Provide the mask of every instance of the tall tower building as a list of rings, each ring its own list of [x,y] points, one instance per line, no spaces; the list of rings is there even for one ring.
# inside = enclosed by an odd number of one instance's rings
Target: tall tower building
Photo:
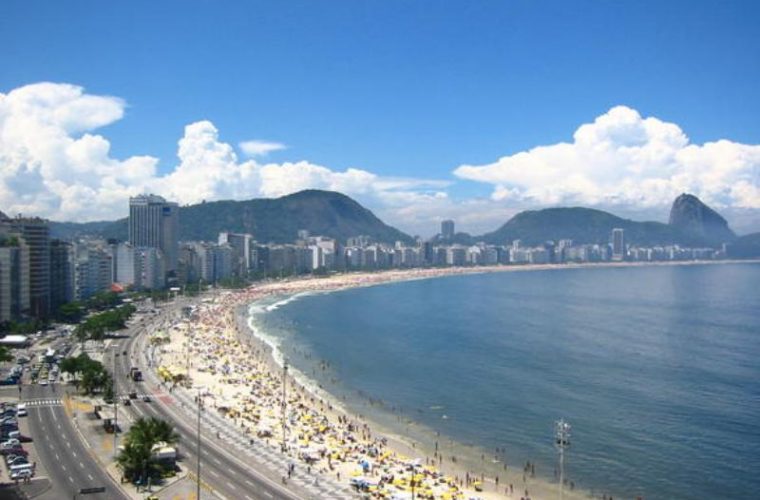
[[[160,249],[164,255],[165,259],[167,272],[177,270],[179,227],[179,208],[176,203],[170,202],[159,196],[146,194],[130,198],[129,237],[129,242],[135,247],[144,247]]]
[[[612,255],[611,257],[613,261],[621,261],[625,259],[625,245],[624,230],[621,228],[613,228],[611,237],[612,247]]]
[[[17,321],[29,310],[29,268],[28,249],[22,239],[14,237],[8,239],[0,237],[0,321]]]
[[[251,267],[251,249],[253,238],[252,234],[242,233],[242,234],[227,232],[220,232],[218,239],[218,246],[229,245],[234,251],[232,268],[234,273],[243,276],[247,275]]]
[[[48,221],[38,218],[24,218],[19,216],[15,218],[6,218],[0,222],[0,233],[7,235],[15,235],[24,240],[28,248],[29,314],[33,317],[43,319],[49,317],[51,310],[50,244]],[[21,279],[28,279],[22,275]]]
[[[50,265],[51,287],[51,312],[56,313],[58,309],[62,305],[73,300],[74,294],[74,261],[73,248],[71,244],[57,239],[52,239],[50,247]]]
[[[441,222],[441,235],[444,240],[449,240],[453,239],[455,232],[455,226],[453,220],[445,220]]]

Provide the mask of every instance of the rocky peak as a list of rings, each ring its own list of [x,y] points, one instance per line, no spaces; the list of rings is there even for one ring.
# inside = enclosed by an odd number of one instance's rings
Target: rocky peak
[[[722,216],[699,200],[696,196],[684,193],[677,197],[671,208],[669,221],[669,225],[690,235],[699,237],[709,244],[718,244],[732,241],[737,237],[728,226],[727,222]]]

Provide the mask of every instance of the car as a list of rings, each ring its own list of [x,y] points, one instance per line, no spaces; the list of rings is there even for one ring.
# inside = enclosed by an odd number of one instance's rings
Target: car
[[[26,404],[22,403],[19,403],[17,407],[17,417],[23,417],[28,415]]]
[[[47,378],[40,378],[38,381],[38,385],[45,386],[47,386],[49,382],[48,382]]]
[[[25,458],[28,456],[28,452],[27,452],[23,450],[18,450],[18,451],[11,453],[10,453],[5,456],[6,460],[6,461],[10,461],[14,459],[16,457],[20,457]]]
[[[7,440],[0,443],[0,446],[6,447],[17,446],[21,444],[19,440],[16,438],[11,438]]]
[[[31,467],[18,470],[11,472],[10,478],[14,480],[21,479],[30,478],[34,476],[34,472],[33,467],[29,466]],[[25,464],[28,465],[30,464]]]
[[[24,464],[29,462],[26,456],[17,455],[13,455],[13,456],[6,457],[6,462],[8,466]]]
[[[8,445],[2,444],[0,444],[0,452],[9,453],[14,452],[17,450],[22,448],[21,444],[17,442],[17,444]]]
[[[131,400],[128,398],[123,398],[122,403],[125,406],[130,406],[131,404]]]
[[[149,395],[148,394],[144,394],[146,395],[143,395],[142,400],[145,402],[151,402],[151,399]]]

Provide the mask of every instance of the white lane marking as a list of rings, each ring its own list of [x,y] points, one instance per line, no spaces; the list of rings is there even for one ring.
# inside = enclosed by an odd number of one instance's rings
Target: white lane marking
[[[231,483],[226,484],[233,490],[234,490],[238,489]]]
[[[88,474],[88,478],[92,481],[94,481],[94,479],[92,475]]]
[[[71,476],[68,476],[69,481],[70,481],[73,485],[74,481]]]
[[[272,498],[273,498],[273,496],[270,492],[266,491],[264,491],[264,493],[267,497]]]
[[[85,468],[84,464],[80,461],[79,464],[81,468]]]
[[[215,477],[219,478],[219,474],[217,473],[213,470],[207,470],[209,471],[207,472]]]
[[[217,465],[221,465],[221,463],[217,458],[213,457],[212,456],[212,461],[216,463]]]
[[[54,410],[53,411],[53,407],[49,407],[51,414],[53,418],[53,419],[57,421],[57,416]],[[59,427],[60,429],[60,426]]]
[[[253,487],[254,487],[254,484],[250,481],[246,479],[245,482],[248,486]]]
[[[61,464],[61,467],[63,471],[66,471],[66,469],[65,465]]]
[[[72,451],[72,454],[76,459],[77,455],[75,451]]]
[[[60,460],[59,456],[56,452],[55,455],[56,460]]]
[[[252,500],[254,499],[249,496],[249,495],[245,495],[245,498],[248,500]]]

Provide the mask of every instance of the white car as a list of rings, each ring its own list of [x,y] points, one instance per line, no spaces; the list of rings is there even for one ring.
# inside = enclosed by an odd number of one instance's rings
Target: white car
[[[14,480],[19,479],[21,479],[30,478],[34,476],[34,470],[32,469],[23,469],[12,472],[9,477]]]
[[[21,417],[29,415],[28,414],[26,406],[26,405],[27,404],[21,403],[17,405],[17,417]]]
[[[48,384],[48,380],[46,378],[42,378],[38,381],[38,385],[47,386]]]

